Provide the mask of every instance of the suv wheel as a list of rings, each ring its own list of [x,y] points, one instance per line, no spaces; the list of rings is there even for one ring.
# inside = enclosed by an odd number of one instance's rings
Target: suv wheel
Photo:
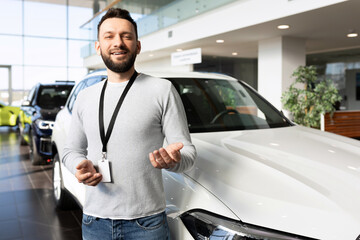
[[[62,176],[61,166],[58,153],[54,156],[53,163],[53,175],[52,173],[53,179],[53,191],[56,207],[60,209],[67,210],[73,209],[77,207],[77,205],[75,201],[70,194],[64,187]]]
[[[38,153],[36,144],[35,137],[30,134],[30,157],[32,165],[39,165],[43,163],[44,161],[42,157]]]

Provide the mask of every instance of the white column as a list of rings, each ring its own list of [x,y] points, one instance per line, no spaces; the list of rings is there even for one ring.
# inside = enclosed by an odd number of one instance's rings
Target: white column
[[[305,66],[305,40],[303,39],[286,37],[278,37],[276,38],[259,41],[258,52],[258,92],[278,109],[282,110],[281,98],[282,92],[286,91],[290,85],[294,81],[291,75],[298,66]]]

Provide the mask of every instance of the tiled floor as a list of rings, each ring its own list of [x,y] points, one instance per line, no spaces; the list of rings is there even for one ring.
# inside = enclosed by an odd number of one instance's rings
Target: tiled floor
[[[32,166],[29,159],[28,150],[28,146],[20,146],[17,132],[10,128],[4,127],[0,127],[0,240],[5,239],[15,240],[19,239],[28,240],[74,240],[81,239],[81,210],[77,209],[70,211],[63,211],[55,209],[52,192],[52,186],[51,182],[52,176],[52,165],[38,166]]]

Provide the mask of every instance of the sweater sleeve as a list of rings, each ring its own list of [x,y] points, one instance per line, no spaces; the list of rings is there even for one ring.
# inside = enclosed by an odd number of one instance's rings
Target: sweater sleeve
[[[166,143],[170,144],[178,142],[182,142],[184,146],[180,151],[181,155],[181,161],[176,165],[172,168],[166,170],[176,172],[183,172],[191,169],[194,164],[196,157],[196,150],[194,146],[191,141],[188,125],[185,112],[184,107],[179,95],[174,86],[171,84],[170,90],[167,97],[162,118],[162,128]]]
[[[74,105],[74,107],[72,112],[71,125],[66,141],[62,161],[67,168],[74,174],[76,173],[76,167],[82,160],[87,159],[87,140],[83,126],[82,121],[82,113],[81,109],[82,101],[82,96],[81,92],[80,92]]]

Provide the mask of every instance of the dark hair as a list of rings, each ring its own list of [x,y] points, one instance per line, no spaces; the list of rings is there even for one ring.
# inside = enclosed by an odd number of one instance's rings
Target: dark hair
[[[119,18],[127,20],[134,26],[136,37],[136,39],[138,39],[137,26],[136,22],[133,19],[130,15],[129,11],[119,8],[110,8],[106,13],[101,19],[97,26],[98,34],[98,38],[99,36],[99,32],[101,24],[107,19],[110,18]]]

